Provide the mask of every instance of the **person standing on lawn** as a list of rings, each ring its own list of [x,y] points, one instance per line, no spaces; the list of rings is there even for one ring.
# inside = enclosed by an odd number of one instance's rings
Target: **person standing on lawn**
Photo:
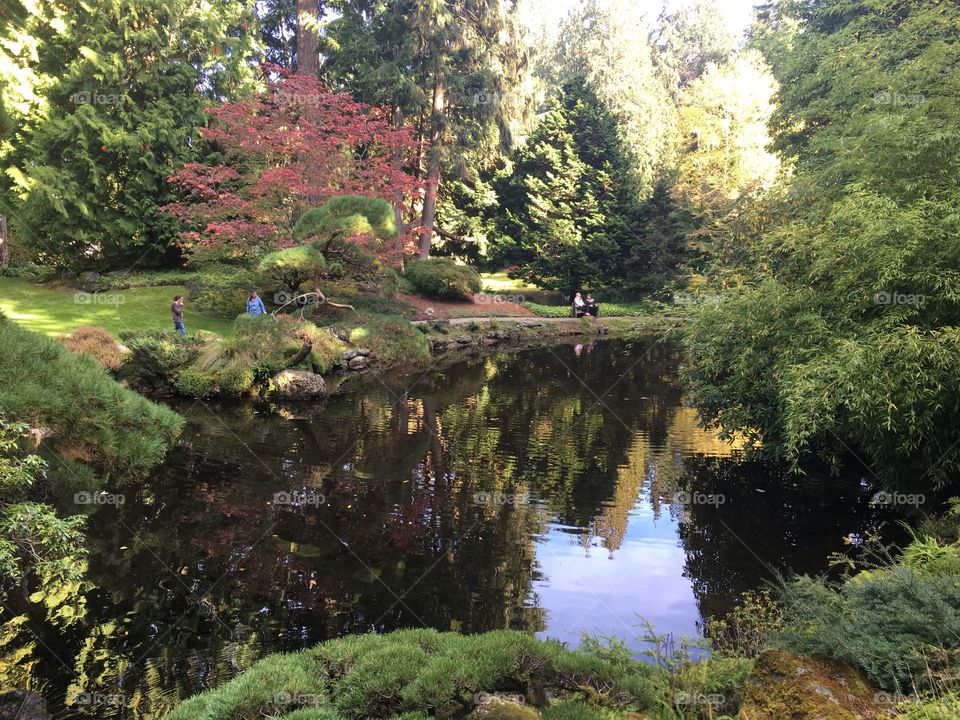
[[[248,297],[246,305],[246,311],[248,315],[257,316],[266,314],[266,309],[262,300],[255,289],[252,289]]]
[[[187,332],[185,327],[183,314],[184,300],[182,295],[175,295],[171,306],[172,318],[175,330],[182,336],[186,336]]]

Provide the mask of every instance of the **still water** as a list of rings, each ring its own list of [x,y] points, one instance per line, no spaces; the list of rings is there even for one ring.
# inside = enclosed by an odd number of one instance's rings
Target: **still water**
[[[222,683],[268,652],[302,648],[334,636],[415,626],[469,632],[515,627],[576,644],[582,632],[617,635],[639,651],[640,617],[664,633],[695,635],[704,617],[725,611],[740,591],[764,586],[779,572],[823,572],[829,552],[842,549],[844,535],[862,531],[876,521],[859,478],[792,478],[776,468],[745,461],[732,447],[699,428],[695,411],[685,407],[677,375],[679,359],[672,347],[649,340],[558,346],[500,353],[454,362],[430,370],[367,378],[326,403],[283,407],[252,403],[176,405],[190,423],[165,464],[140,488],[121,488],[124,504],[98,507],[90,519],[90,561],[86,619],[72,635],[42,636],[38,673],[46,680],[45,695],[57,717],[152,718],[199,690]],[[65,703],[80,692],[89,704]]]

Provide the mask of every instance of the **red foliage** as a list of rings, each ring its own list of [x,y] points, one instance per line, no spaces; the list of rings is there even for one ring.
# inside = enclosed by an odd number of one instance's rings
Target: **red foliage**
[[[246,99],[210,108],[211,122],[201,132],[217,162],[186,164],[168,180],[180,190],[182,199],[161,209],[184,223],[180,241],[187,252],[242,258],[251,250],[270,250],[295,245],[291,230],[302,213],[336,195],[357,194],[383,198],[400,207],[409,207],[411,197],[421,192],[421,183],[404,169],[416,147],[409,126],[394,127],[383,109],[355,101],[349,95],[331,93],[314,77],[278,73],[267,84],[266,91]],[[394,262],[401,247],[415,239],[413,227],[382,260]]]

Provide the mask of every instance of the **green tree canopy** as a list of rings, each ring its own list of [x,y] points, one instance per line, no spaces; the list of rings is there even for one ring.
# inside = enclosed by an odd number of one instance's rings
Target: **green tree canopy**
[[[0,150],[8,188],[5,203],[11,207],[16,233],[53,264],[79,268],[162,259],[174,236],[170,222],[155,212],[158,207],[171,199],[166,178],[194,154],[193,145],[206,103],[249,89],[254,81],[250,61],[256,46],[251,5],[246,2],[209,3],[198,0],[114,0],[62,3],[43,0],[32,4],[22,23],[5,31],[4,61],[0,66],[0,86],[15,129]]]

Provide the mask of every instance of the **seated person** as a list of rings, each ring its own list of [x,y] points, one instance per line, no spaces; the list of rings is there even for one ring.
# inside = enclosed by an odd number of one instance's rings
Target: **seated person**
[[[583,317],[586,313],[585,304],[580,292],[576,292],[574,297],[572,307],[573,314],[575,318]]]
[[[584,302],[584,308],[586,313],[594,317],[598,317],[599,311],[599,307],[595,299],[588,293],[585,301]]]

